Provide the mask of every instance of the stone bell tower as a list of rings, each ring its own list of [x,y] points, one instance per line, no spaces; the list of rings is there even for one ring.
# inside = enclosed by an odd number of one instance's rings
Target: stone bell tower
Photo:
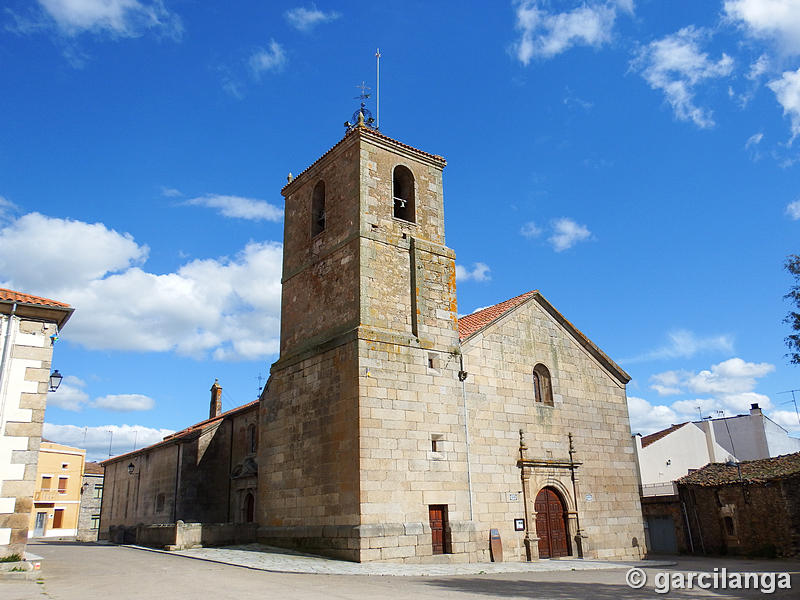
[[[285,210],[280,359],[272,365],[270,381],[261,401],[259,460],[259,539],[270,543],[293,546],[359,561],[391,558],[417,560],[435,552],[429,518],[431,507],[444,512],[443,551],[469,551],[458,531],[470,529],[463,416],[458,376],[459,354],[454,252],[445,246],[442,175],[446,160],[391,139],[372,127],[363,103],[343,139],[284,187]]]

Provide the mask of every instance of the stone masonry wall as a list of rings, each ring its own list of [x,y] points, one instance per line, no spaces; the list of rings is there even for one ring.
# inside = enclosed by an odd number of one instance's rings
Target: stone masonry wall
[[[359,544],[357,528],[359,524],[358,437],[357,343],[353,338],[302,359],[273,365],[270,382],[261,403],[259,452],[258,507],[259,539],[272,544],[296,547],[357,561]]]
[[[568,471],[541,472],[531,480],[529,504],[532,516],[535,496],[544,485],[556,487],[567,501],[568,508],[577,509],[580,525],[587,538],[584,542],[585,556],[604,559],[639,557],[638,549],[632,546],[634,537],[642,547],[645,539],[624,386],[583,349],[561,325],[534,300],[529,300],[463,345],[464,369],[470,373],[466,384],[470,419],[472,478],[480,540],[488,537],[488,528],[498,528],[505,547],[522,550],[524,533],[513,531],[513,519],[524,517],[520,471],[516,464],[519,457],[519,429],[525,430],[528,458],[568,460],[568,434],[573,433],[577,461],[584,463],[578,470],[578,493],[575,499]],[[532,371],[536,363],[543,363],[551,373],[554,407],[534,402]]]
[[[0,339],[5,339],[10,322],[11,329],[11,341],[10,360],[0,385],[0,399],[4,400],[0,416],[0,452],[0,557],[12,554],[22,554],[26,545],[34,492],[40,442],[45,410],[53,348],[49,336],[56,332],[56,325],[4,315],[0,320]]]
[[[732,484],[718,487],[678,485],[681,497],[686,504],[696,553],[713,554],[732,554],[768,557],[785,557],[800,556],[798,524],[800,520],[795,493],[800,491],[800,476],[788,480],[757,484]],[[729,533],[724,522],[725,517],[732,518],[734,529],[733,534]]]

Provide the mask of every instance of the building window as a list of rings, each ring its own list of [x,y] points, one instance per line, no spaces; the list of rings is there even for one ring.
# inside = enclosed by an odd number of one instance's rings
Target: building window
[[[402,165],[398,165],[394,168],[393,177],[393,203],[394,217],[400,219],[410,222],[415,222],[415,183],[413,174],[410,169]]]
[[[103,495],[103,484],[95,484],[93,494],[93,498],[98,499],[102,499]]]
[[[41,490],[44,491],[49,491],[51,488],[52,477],[50,476],[42,476]]]
[[[69,464],[67,463],[62,463],[61,467],[64,471],[65,470],[68,468]]]
[[[99,514],[95,514],[91,516],[91,524],[90,526],[92,530],[96,530],[99,529],[100,523],[100,516]]]
[[[319,181],[314,188],[312,195],[311,226],[311,235],[313,237],[324,231],[326,223],[325,198],[325,185],[324,181]]]
[[[66,491],[68,478],[66,477],[59,477],[58,480],[58,493],[61,494],[66,494],[67,490]]]
[[[726,532],[728,536],[735,537],[736,535],[734,522],[732,517],[728,516],[724,516],[724,521]]]
[[[258,444],[258,440],[257,429],[253,423],[248,426],[248,449],[250,454],[256,453]]]
[[[155,513],[159,513],[163,512],[165,504],[165,494],[161,493],[157,494],[155,504]]]
[[[533,368],[533,384],[535,401],[546,405],[553,406],[553,399],[551,379],[549,371],[543,364],[539,363]]]

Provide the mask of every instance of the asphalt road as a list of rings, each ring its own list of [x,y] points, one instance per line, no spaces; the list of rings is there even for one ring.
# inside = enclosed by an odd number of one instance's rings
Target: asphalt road
[[[797,600],[800,596],[800,561],[751,561],[723,559],[678,558],[678,565],[670,568],[647,569],[648,584],[641,590],[631,589],[625,582],[626,570],[571,571],[437,577],[407,577],[273,573],[123,547],[65,542],[30,543],[29,551],[44,557],[41,581],[0,582],[0,599],[5,600],[126,600],[131,599],[186,600],[201,598],[220,600],[274,599],[278,600],[339,599],[367,598],[376,600],[507,599],[531,599],[564,600],[568,599],[635,600],[646,598],[776,598]],[[792,589],[763,594],[757,590],[687,590],[656,594],[653,585],[658,572],[712,571],[723,567],[738,572],[754,571],[791,572]]]

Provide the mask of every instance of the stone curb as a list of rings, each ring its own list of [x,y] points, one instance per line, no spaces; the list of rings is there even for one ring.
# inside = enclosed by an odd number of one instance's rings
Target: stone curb
[[[528,573],[579,570],[599,570],[624,569],[633,567],[646,568],[657,568],[675,566],[678,562],[665,560],[653,560],[610,562],[597,560],[559,559],[526,563],[466,563],[446,564],[442,563],[412,564],[370,562],[366,563],[354,563],[299,553],[286,554],[279,548],[274,554],[267,551],[237,547],[219,548],[206,548],[183,551],[170,551],[134,545],[121,545],[128,548],[256,570],[276,573],[299,574],[421,577],[452,577],[468,575],[489,575],[507,573]],[[224,558],[225,551],[246,552],[256,560],[258,555],[279,556],[275,565],[261,565]],[[319,562],[315,565],[301,564],[308,561]],[[207,554],[220,554],[216,558]]]

